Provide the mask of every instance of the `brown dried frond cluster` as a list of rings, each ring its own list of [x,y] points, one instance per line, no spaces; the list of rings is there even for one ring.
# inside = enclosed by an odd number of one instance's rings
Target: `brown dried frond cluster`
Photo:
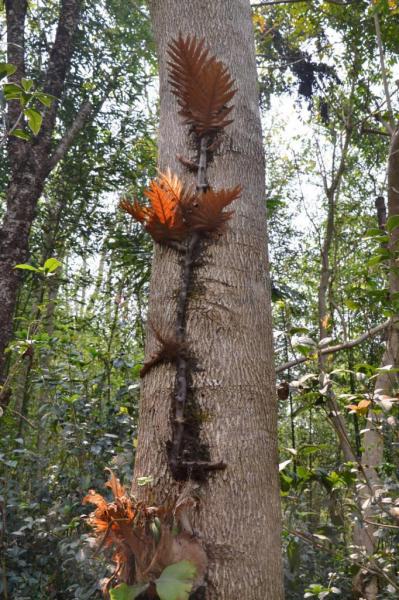
[[[224,208],[239,197],[241,190],[239,186],[230,189],[217,191],[209,189],[204,194],[199,194],[185,187],[178,177],[168,172],[152,181],[145,194],[150,202],[150,206],[143,206],[136,199],[133,203],[124,198],[120,203],[120,208],[142,224],[155,241],[162,243],[183,241],[193,230],[205,234],[222,232],[233,211],[223,212]]]
[[[162,362],[175,362],[179,356],[185,355],[187,351],[186,343],[178,339],[174,332],[161,332],[152,322],[150,326],[156,338],[159,345],[159,349],[145,362],[140,372],[140,378],[144,377],[152,367]]]
[[[166,567],[182,560],[190,560],[196,567],[198,581],[203,577],[207,563],[206,554],[197,539],[184,526],[188,519],[187,512],[195,502],[189,495],[183,499],[179,498],[168,506],[157,507],[147,506],[142,502],[138,502],[129,494],[110,470],[110,479],[105,485],[112,490],[113,500],[108,502],[102,495],[90,490],[83,500],[83,504],[92,504],[97,507],[88,518],[88,522],[97,534],[99,543],[98,550],[109,548],[114,550],[112,558],[116,569],[104,587],[106,593],[112,583],[121,582],[132,584],[136,581],[143,582],[154,581]]]
[[[184,123],[190,125],[199,137],[216,134],[232,122],[228,117],[233,107],[228,104],[237,91],[233,89],[233,81],[227,69],[222,62],[210,55],[209,51],[205,46],[205,39],[198,40],[195,36],[189,35],[185,38],[181,35],[170,43],[168,52],[170,59],[168,63],[170,80],[172,91],[176,97],[180,107],[179,114],[182,118]]]

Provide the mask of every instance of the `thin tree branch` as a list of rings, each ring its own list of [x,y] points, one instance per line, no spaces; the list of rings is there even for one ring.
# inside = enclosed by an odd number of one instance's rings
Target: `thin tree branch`
[[[40,145],[45,147],[49,144],[54,127],[56,117],[58,110],[58,105],[62,92],[65,80],[70,67],[73,50],[73,39],[75,35],[79,20],[82,0],[62,0],[54,43],[49,58],[48,67],[43,88],[44,92],[55,97],[56,99],[45,113],[41,130],[39,135],[40,139]]]
[[[77,135],[84,126],[94,108],[90,101],[86,100],[81,106],[70,128],[65,134],[49,159],[48,164],[48,171],[50,172],[65,155],[73,143]]]
[[[307,3],[312,1],[310,0],[271,0],[269,1],[261,2],[253,4],[251,4],[252,9],[253,8],[260,8],[264,6],[283,4],[300,3]]]
[[[325,355],[338,352],[345,349],[352,348],[387,328],[390,323],[389,319],[372,328],[353,340],[348,340],[347,342],[324,348],[323,347],[318,354]],[[276,373],[280,373],[305,362],[311,359],[311,357],[302,357],[283,363],[276,368]]]
[[[387,74],[386,70],[384,50],[382,42],[380,23],[377,11],[375,11],[373,16],[374,20],[377,42],[379,53],[381,73],[383,83],[387,106],[389,118],[388,124],[386,125],[389,133],[392,134],[395,128],[391,100],[387,78]]]
[[[335,556],[334,550],[326,545],[321,543],[313,538],[316,538],[313,534],[296,530],[285,529],[291,535],[298,537],[302,539],[307,543],[319,549],[321,549],[331,555]],[[373,561],[370,565],[362,563],[358,561],[354,561],[350,560],[350,564],[356,565],[363,569],[367,569],[369,573],[375,574],[381,576],[387,580],[397,591],[399,588],[395,581],[391,579],[391,577]]]
[[[36,429],[37,429],[37,426],[34,424],[26,417],[20,412],[14,409],[7,407],[7,410],[12,413],[19,417],[21,419],[25,421],[31,428]]]
[[[308,3],[313,1],[311,0],[267,0],[269,1],[260,2],[252,4],[251,5],[252,8],[260,8],[266,6],[277,5],[281,4],[304,3]],[[348,5],[353,3],[357,0],[323,0],[327,3],[342,6]]]
[[[371,134],[380,135],[384,136],[391,137],[390,133],[388,133],[388,131],[379,130],[362,126],[360,129],[360,133],[363,134]]]

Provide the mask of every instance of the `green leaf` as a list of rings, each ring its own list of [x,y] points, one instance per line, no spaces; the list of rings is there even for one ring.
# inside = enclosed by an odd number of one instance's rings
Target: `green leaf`
[[[193,563],[189,561],[181,561],[165,568],[160,577],[155,582],[157,592],[161,600],[188,600],[191,591],[193,586],[193,582],[196,576],[197,569]]]
[[[31,140],[31,136],[25,131],[21,129],[14,129],[11,133],[11,135],[24,140],[29,141]]]
[[[38,272],[39,270],[31,265],[27,264],[16,264],[14,268],[23,270],[27,270],[31,271]]]
[[[384,235],[384,231],[382,229],[376,228],[370,228],[372,229],[368,229],[365,233],[365,239],[372,237],[378,237],[382,235]]]
[[[386,224],[386,228],[388,232],[391,232],[398,227],[399,227],[399,215],[391,215],[387,220]]]
[[[323,449],[327,448],[327,444],[323,444],[315,445],[307,444],[298,449],[298,453],[302,456],[308,456],[318,452],[319,451]]]
[[[50,95],[39,92],[35,93],[35,96],[44,106],[49,107],[51,106],[54,99],[54,97]]]
[[[17,69],[16,66],[10,63],[0,62],[0,79],[6,77],[15,73]]]
[[[300,546],[296,540],[293,539],[289,541],[287,548],[287,556],[290,570],[292,573],[297,572],[300,565],[301,556],[300,551]]]
[[[294,335],[300,333],[304,334],[309,333],[309,329],[305,327],[293,327],[289,329],[289,333],[290,335]]]
[[[356,302],[350,299],[346,299],[348,300],[344,300],[344,305],[351,310],[356,310],[358,309],[360,305]]]
[[[110,596],[111,600],[135,600],[141,593],[147,589],[149,584],[136,584],[132,586],[123,583],[110,590]]]
[[[63,264],[57,259],[55,258],[50,258],[45,261],[43,267],[46,272],[52,273],[53,272]]]
[[[21,84],[25,92],[29,92],[33,85],[33,80],[22,78],[21,79]]]
[[[137,484],[138,486],[142,486],[151,485],[153,482],[153,477],[151,476],[143,476],[137,478]]]
[[[3,85],[4,95],[6,99],[6,100],[19,99],[21,98],[23,92],[22,88],[18,85],[13,83],[8,83]]]
[[[24,113],[28,121],[28,124],[33,133],[36,135],[39,133],[43,119],[41,114],[37,111],[34,109],[29,109],[24,109]]]
[[[381,263],[389,258],[389,253],[381,253],[379,254],[374,256],[367,261],[367,265],[370,266],[374,266]]]

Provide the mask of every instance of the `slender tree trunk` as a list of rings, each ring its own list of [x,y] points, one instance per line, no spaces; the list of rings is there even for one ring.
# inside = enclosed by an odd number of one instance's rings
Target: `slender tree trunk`
[[[51,142],[65,79],[69,70],[73,49],[73,41],[80,15],[81,0],[61,0],[58,24],[54,43],[49,54],[49,61],[42,88],[45,93],[52,95],[56,98],[51,106],[44,111],[42,127],[38,135],[28,142],[11,136],[8,142],[8,159],[10,166],[10,178],[7,194],[6,213],[0,229],[0,385],[4,380],[4,352],[12,337],[14,312],[22,274],[14,268],[16,264],[23,262],[28,258],[30,228],[35,216],[36,206],[48,176],[51,171],[66,153],[73,141],[74,137],[84,125],[92,110],[90,103],[84,103],[73,124],[51,156]],[[27,8],[27,0],[6,0],[7,40],[8,61],[17,66],[16,72],[11,76],[11,80],[18,83],[25,74],[25,23]],[[18,101],[14,100],[8,103],[7,125],[8,129],[13,126],[20,116],[21,108]],[[7,404],[8,397],[0,394],[0,403]],[[21,127],[24,127],[22,118]]]
[[[243,185],[242,198],[234,204],[235,212],[229,232],[208,246],[200,266],[195,270],[193,288],[189,298],[187,327],[189,346],[196,359],[197,368],[192,380],[191,391],[196,397],[202,441],[208,445],[211,461],[224,461],[227,465],[226,471],[216,471],[199,490],[200,500],[194,526],[201,536],[209,558],[206,600],[281,600],[283,596],[282,569],[280,549],[280,509],[278,476],[276,408],[265,211],[264,165],[250,6],[248,0],[193,0],[189,3],[179,0],[151,0],[150,7],[160,61],[160,118],[159,147],[161,172],[169,166],[186,180],[192,182],[192,176],[183,172],[175,154],[190,156],[187,130],[179,122],[176,103],[166,79],[167,43],[180,32],[205,38],[210,51],[226,64],[235,79],[234,122],[227,130],[208,172],[209,182],[215,189]],[[178,487],[168,470],[166,444],[171,437],[170,426],[171,395],[174,387],[175,371],[173,366],[159,365],[146,375],[142,389],[135,477],[150,475],[154,478],[151,490],[133,487],[137,495],[155,495],[160,502],[175,493]],[[176,314],[176,294],[180,281],[179,259],[172,250],[156,247],[151,280],[149,318],[156,326],[173,328]],[[149,332],[145,354],[150,355],[155,345],[154,336]]]
[[[381,428],[381,422],[378,415],[371,409],[368,414],[368,426],[363,439],[364,450],[361,461],[368,480],[369,486],[363,486],[360,491],[362,503],[367,503],[363,515],[364,519],[373,521],[373,510],[372,497],[381,486],[381,481],[377,471],[378,466],[383,462],[384,443]],[[388,218],[399,214],[399,127],[397,127],[391,138],[388,165]],[[394,316],[387,330],[386,348],[381,363],[382,367],[390,365],[394,368],[399,367],[399,345],[398,316]],[[360,524],[355,528],[355,544],[364,550],[369,556],[374,553],[378,540],[373,534],[376,528],[366,523]],[[376,380],[375,388],[376,394],[392,395],[398,384],[398,377],[396,372],[381,371]],[[366,600],[376,600],[378,592],[378,580],[376,576],[365,578],[360,575],[357,581],[359,590]],[[397,270],[396,260],[393,258],[389,277],[389,291],[391,299],[399,293],[399,276]],[[391,252],[398,253],[399,227],[397,227],[390,233],[388,245]],[[381,227],[380,216],[382,208],[380,203],[379,210],[379,224]]]
[[[328,335],[328,323],[330,316],[328,305],[328,298],[330,294],[331,276],[330,255],[335,233],[335,220],[336,206],[343,175],[345,170],[350,146],[352,128],[349,116],[346,127],[339,165],[333,174],[331,184],[327,184],[326,175],[324,179],[324,184],[328,207],[326,231],[321,250],[321,265],[318,295],[319,340],[325,339]],[[345,422],[334,394],[330,387],[327,392],[326,401],[329,419],[339,441],[345,460],[355,462],[356,458],[351,445]],[[326,355],[319,353],[320,381],[323,388],[326,368]]]

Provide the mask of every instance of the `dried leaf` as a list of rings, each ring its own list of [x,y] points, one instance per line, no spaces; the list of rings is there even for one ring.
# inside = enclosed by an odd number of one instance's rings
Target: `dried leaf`
[[[110,488],[116,500],[126,497],[126,493],[124,488],[120,483],[119,479],[117,479],[115,475],[111,470],[112,469],[106,469],[110,474],[110,478],[108,482],[105,483],[106,487]]]
[[[191,125],[199,137],[216,133],[231,123],[233,121],[227,118],[233,107],[227,105],[237,91],[232,89],[233,83],[227,68],[213,56],[209,55],[209,50],[205,48],[205,40],[189,36],[185,38],[181,35],[170,43],[168,53],[170,58],[168,62],[170,82],[172,87],[172,91],[177,98],[180,109],[179,113],[185,124]]]
[[[367,414],[369,405],[371,404],[371,400],[362,399],[357,405],[355,404],[351,404],[346,406],[347,409],[357,414],[358,415],[363,415]]]
[[[221,232],[235,211],[223,212],[223,209],[240,196],[241,190],[240,186],[231,189],[215,191],[210,189],[203,194],[191,198],[183,207],[183,214],[190,230],[204,232],[204,233]]]
[[[144,377],[152,367],[162,362],[173,362],[186,351],[186,344],[177,338],[174,332],[169,332],[165,333],[156,328],[154,324],[150,324],[150,325],[160,346],[159,350],[152,355],[144,364],[140,372],[140,378]]]
[[[107,505],[106,501],[102,495],[97,493],[93,490],[89,490],[88,494],[83,498],[83,504],[92,504],[97,506],[97,508],[101,509],[105,509]]]
[[[169,183],[166,186],[163,178],[159,180],[156,179],[151,181],[149,189],[145,190],[145,195],[150,201],[154,214],[159,221],[164,224],[172,223],[173,221],[179,197],[176,192],[179,190],[173,189]]]
[[[136,220],[144,224],[151,214],[148,208],[141,206],[136,198],[133,203],[127,198],[123,198],[119,203],[119,208],[125,212],[129,214]]]

